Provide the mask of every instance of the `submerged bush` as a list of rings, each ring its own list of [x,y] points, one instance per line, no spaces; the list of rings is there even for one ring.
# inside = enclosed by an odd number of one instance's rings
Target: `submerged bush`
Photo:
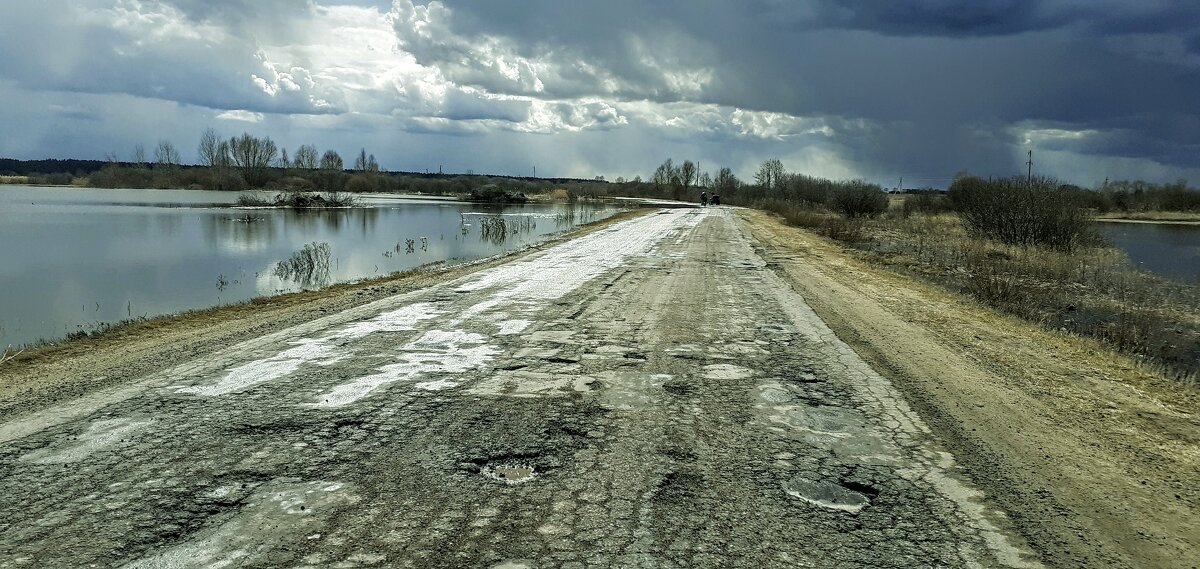
[[[322,285],[329,281],[330,271],[331,248],[327,242],[315,242],[307,245],[287,259],[277,263],[274,273],[280,280],[290,280],[304,288]]]
[[[949,198],[971,232],[978,236],[1017,246],[1042,246],[1069,252],[1091,238],[1089,222],[1078,193],[1062,186],[1059,182],[1051,178],[1040,177],[1028,182],[1023,176],[988,182],[974,176],[956,180],[950,187]]]

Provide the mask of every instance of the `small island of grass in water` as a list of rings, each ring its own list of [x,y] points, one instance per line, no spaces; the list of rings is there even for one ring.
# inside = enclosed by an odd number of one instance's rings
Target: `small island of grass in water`
[[[282,192],[275,195],[273,199],[268,200],[252,194],[239,194],[236,204],[241,207],[267,207],[305,209],[339,208],[354,207],[358,202],[353,195],[343,192]]]

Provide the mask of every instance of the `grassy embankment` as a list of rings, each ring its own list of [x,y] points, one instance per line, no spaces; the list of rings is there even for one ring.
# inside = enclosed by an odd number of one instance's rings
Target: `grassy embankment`
[[[1056,182],[1044,179],[1029,190],[1014,181],[990,183],[975,179],[973,188],[962,185],[948,197],[927,195],[907,196],[873,215],[841,216],[823,204],[796,200],[759,200],[753,205],[781,215],[791,225],[808,228],[854,249],[865,259],[972,297],[989,306],[1043,325],[1048,329],[1096,338],[1184,383],[1196,385],[1200,374],[1200,284],[1168,280],[1136,269],[1123,254],[1095,237],[1088,229],[1088,213],[1071,193],[1061,191]]]

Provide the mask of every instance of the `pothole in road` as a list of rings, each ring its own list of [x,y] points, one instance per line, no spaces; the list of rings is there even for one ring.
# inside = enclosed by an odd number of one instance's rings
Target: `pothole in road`
[[[864,494],[841,485],[828,482],[815,481],[802,477],[795,477],[783,483],[783,488],[788,495],[798,498],[806,502],[826,509],[856,513],[860,511],[870,503],[870,498]]]
[[[535,469],[532,465],[516,463],[502,463],[500,464],[489,464],[482,467],[480,471],[485,477],[503,482],[507,484],[519,484],[530,481],[536,477]]]

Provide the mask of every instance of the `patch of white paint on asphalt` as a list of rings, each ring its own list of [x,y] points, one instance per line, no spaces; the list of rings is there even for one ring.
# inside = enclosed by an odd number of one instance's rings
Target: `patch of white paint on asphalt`
[[[111,448],[153,423],[150,419],[136,420],[128,418],[118,418],[96,421],[75,439],[66,444],[56,445],[33,451],[19,458],[20,461],[38,464],[62,464],[79,462],[97,452]]]
[[[339,339],[359,339],[375,333],[385,332],[414,331],[418,322],[434,319],[441,313],[432,304],[428,303],[415,303],[396,310],[382,313],[371,319],[350,324],[328,336],[321,339],[325,341]]]
[[[534,322],[527,320],[518,320],[507,320],[499,323],[499,330],[496,335],[514,335],[519,334]]]
[[[341,407],[362,399],[381,387],[404,380],[413,381],[430,374],[461,374],[485,367],[499,351],[487,344],[483,335],[457,330],[452,331],[430,330],[417,339],[400,348],[397,363],[382,366],[374,373],[337,386],[319,397],[312,407],[325,408]],[[416,388],[426,390],[439,390],[457,386],[459,382],[447,377],[440,377],[435,380],[417,383]]]
[[[275,355],[229,368],[226,373],[216,384],[183,387],[177,389],[177,393],[212,397],[235,393],[288,376],[307,363],[325,366],[333,365],[348,357],[347,350],[337,343],[362,338],[375,333],[406,331],[414,330],[418,322],[435,318],[439,313],[430,303],[417,303],[395,310],[382,313],[373,318],[349,324],[325,336],[315,339],[304,338],[288,342],[294,346]]]
[[[480,300],[447,324],[456,328],[484,322],[491,331],[495,318],[478,318],[487,314],[530,311],[568,294],[610,270],[625,265],[634,257],[648,255],[655,246],[668,236],[688,231],[698,225],[706,213],[694,210],[686,212],[669,212],[619,223],[586,237],[559,245],[536,257],[496,267],[455,288],[459,294],[482,293]],[[335,408],[351,404],[390,384],[403,381],[413,382],[417,390],[435,391],[454,388],[466,380],[462,377],[444,377],[484,369],[499,352],[489,345],[465,346],[471,344],[486,344],[486,336],[458,329],[453,332],[431,331],[399,350],[397,362],[379,367],[377,372],[334,387],[320,396],[310,407]],[[524,331],[533,321],[513,319],[500,322],[497,335],[514,335]]]
[[[476,279],[457,287],[457,292],[495,291],[492,295],[469,309],[460,317],[461,321],[509,303],[537,306],[547,301],[561,298],[608,271],[628,263],[631,258],[648,254],[653,247],[669,235],[695,227],[706,214],[698,209],[685,212],[673,211],[619,223],[588,236],[555,247],[542,256],[501,266],[486,272]]]

